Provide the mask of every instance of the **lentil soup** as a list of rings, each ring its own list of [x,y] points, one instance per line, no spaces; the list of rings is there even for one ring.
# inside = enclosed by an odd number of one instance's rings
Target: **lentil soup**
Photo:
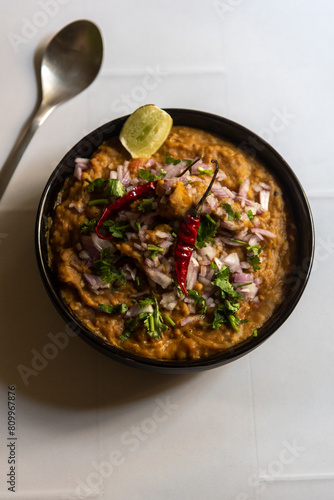
[[[137,355],[160,360],[198,360],[230,349],[252,336],[268,320],[284,298],[286,282],[295,260],[295,226],[278,183],[262,164],[223,139],[203,131],[175,125],[161,148],[150,158],[132,159],[116,137],[101,145],[90,160],[77,158],[73,175],[68,178],[58,198],[50,231],[50,253],[52,266],[58,277],[64,301],[86,327],[113,345]],[[185,218],[198,204],[212,179],[214,170],[212,159],[218,162],[219,172],[201,208],[199,229],[186,274],[186,293],[182,293],[175,267],[176,249]],[[96,226],[106,208],[129,193],[138,191],[138,185],[143,193],[106,219],[97,233]],[[149,182],[155,188],[147,191]]]

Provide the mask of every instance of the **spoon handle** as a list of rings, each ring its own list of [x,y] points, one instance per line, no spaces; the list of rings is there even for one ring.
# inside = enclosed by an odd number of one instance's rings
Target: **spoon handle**
[[[29,143],[36,131],[51,113],[55,107],[55,106],[46,105],[42,102],[35,114],[27,123],[21,132],[16,141],[0,172],[0,202],[3,195],[20,160]]]

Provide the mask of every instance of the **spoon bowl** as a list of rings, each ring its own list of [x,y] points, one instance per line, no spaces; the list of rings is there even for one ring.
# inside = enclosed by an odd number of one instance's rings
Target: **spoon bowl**
[[[102,62],[103,50],[103,44],[100,32],[96,25],[89,21],[85,20],[80,20],[68,25],[59,32],[50,42],[47,47],[42,60],[41,71],[42,91],[43,101],[49,105],[56,105],[70,99],[80,93],[90,85],[98,74]]]
[[[95,24],[87,20],[78,20],[66,26],[51,40],[46,49],[41,64],[41,98],[36,112],[28,121],[18,138],[0,172],[0,201],[20,160],[31,139],[38,128],[58,105],[72,98],[80,93],[90,85],[97,75],[101,66],[103,55],[103,41],[99,30]]]

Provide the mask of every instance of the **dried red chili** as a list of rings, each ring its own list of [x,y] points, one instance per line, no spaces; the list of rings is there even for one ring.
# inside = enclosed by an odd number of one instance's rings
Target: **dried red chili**
[[[196,207],[189,212],[184,218],[179,229],[176,242],[175,253],[175,269],[178,282],[183,293],[187,295],[186,281],[190,260],[192,255],[196,240],[200,223],[200,218],[198,215],[204,202],[210,191],[214,182],[219,169],[218,161],[212,159],[211,162],[216,164],[216,167],[210,183],[207,189]]]
[[[157,181],[152,181],[140,185],[136,187],[120,198],[106,208],[103,213],[96,226],[96,233],[99,238],[107,240],[114,238],[112,235],[108,236],[104,236],[100,233],[100,229],[105,221],[109,219],[118,212],[126,208],[134,201],[141,197],[149,196],[155,193],[156,189]]]
[[[104,211],[96,226],[95,230],[98,237],[102,239],[108,240],[113,238],[112,234],[108,236],[103,236],[100,232],[100,230],[106,220],[110,219],[114,215],[121,210],[126,209],[133,202],[141,197],[150,196],[155,193],[158,181],[152,181],[140,185],[134,188],[126,194],[107,207]],[[183,176],[200,158],[198,158],[187,166],[177,177]]]

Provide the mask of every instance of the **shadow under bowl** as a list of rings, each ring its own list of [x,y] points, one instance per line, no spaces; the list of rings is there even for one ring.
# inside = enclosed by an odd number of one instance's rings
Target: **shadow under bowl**
[[[35,237],[37,259],[41,275],[49,296],[63,318],[72,329],[88,343],[114,360],[136,367],[163,373],[185,373],[210,369],[233,361],[250,352],[270,337],[288,318],[296,306],[306,286],[311,270],[314,253],[314,229],[312,215],[308,201],[301,185],[293,171],[280,155],[260,137],[239,124],[219,116],[200,111],[183,109],[165,109],[173,118],[174,124],[196,128],[215,134],[238,146],[242,151],[251,155],[264,164],[269,172],[273,174],[278,181],[289,204],[297,227],[297,239],[296,260],[285,299],[268,320],[258,331],[258,337],[252,337],[230,349],[210,357],[198,360],[176,361],[164,361],[142,357],[113,346],[85,327],[71,311],[62,298],[57,277],[49,265],[48,239],[50,218],[52,218],[58,196],[67,177],[73,173],[74,161],[77,157],[90,158],[100,144],[119,134],[122,127],[128,116],[121,117],[103,125],[89,134],[77,143],[62,159],[50,177],[43,192],[37,214]]]

